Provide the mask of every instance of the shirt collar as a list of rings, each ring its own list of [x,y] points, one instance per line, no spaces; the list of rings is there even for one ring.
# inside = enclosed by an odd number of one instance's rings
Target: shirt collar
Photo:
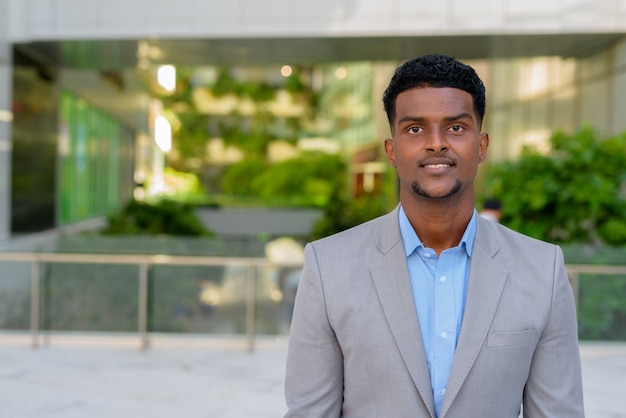
[[[399,215],[399,221],[400,229],[404,244],[405,250],[407,257],[415,251],[419,247],[425,247],[424,246],[411,225],[405,212],[404,211],[402,206],[400,206]],[[459,245],[464,247],[468,256],[471,257],[473,248],[474,240],[476,232],[477,218],[477,212],[475,208],[472,216]]]

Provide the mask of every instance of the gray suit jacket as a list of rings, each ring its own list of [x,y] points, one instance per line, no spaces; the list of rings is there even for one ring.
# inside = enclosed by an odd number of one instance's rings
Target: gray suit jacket
[[[393,212],[357,227],[307,245],[305,263],[298,290],[290,335],[285,387],[288,410],[286,417],[316,418],[347,417],[435,417],[435,409],[423,343],[416,312],[396,208]],[[441,412],[440,418],[517,418],[522,404],[525,417],[575,418],[584,416],[576,315],[573,294],[568,281],[560,248],[522,235],[494,222],[479,217],[471,262],[464,318]]]

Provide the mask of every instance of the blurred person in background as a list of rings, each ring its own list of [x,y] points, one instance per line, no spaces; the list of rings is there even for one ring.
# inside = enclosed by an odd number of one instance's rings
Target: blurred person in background
[[[576,311],[560,248],[518,233],[479,216],[475,207],[474,181],[478,165],[486,159],[489,137],[481,131],[485,108],[485,88],[474,69],[450,57],[436,54],[418,57],[399,66],[382,97],[392,136],[384,142],[388,162],[396,169],[400,186],[400,204],[390,213],[356,227],[306,245],[304,266],[297,293],[290,335],[285,384],[287,417],[319,418],[360,417],[517,418],[522,409],[525,418],[578,418],[584,416]]]
[[[494,198],[489,198],[483,203],[483,207],[480,213],[482,217],[498,222],[500,221],[502,210],[500,201]]]

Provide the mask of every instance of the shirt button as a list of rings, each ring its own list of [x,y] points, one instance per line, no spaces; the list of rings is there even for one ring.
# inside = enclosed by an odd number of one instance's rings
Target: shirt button
[[[440,333],[440,337],[443,339],[446,339],[448,335],[449,334],[445,331],[443,331]]]
[[[441,283],[445,283],[447,279],[446,276],[442,275],[439,279]]]
[[[445,395],[446,391],[446,388],[445,388],[441,390],[441,394],[442,396]]]
[[[427,258],[430,258],[431,256],[431,254],[430,253],[426,253],[423,255]]]

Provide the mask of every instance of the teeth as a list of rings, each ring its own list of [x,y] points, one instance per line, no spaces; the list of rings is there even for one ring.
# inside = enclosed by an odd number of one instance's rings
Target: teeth
[[[427,165],[427,167],[434,168],[440,168],[449,167],[449,165],[447,164],[436,164],[432,165]]]

